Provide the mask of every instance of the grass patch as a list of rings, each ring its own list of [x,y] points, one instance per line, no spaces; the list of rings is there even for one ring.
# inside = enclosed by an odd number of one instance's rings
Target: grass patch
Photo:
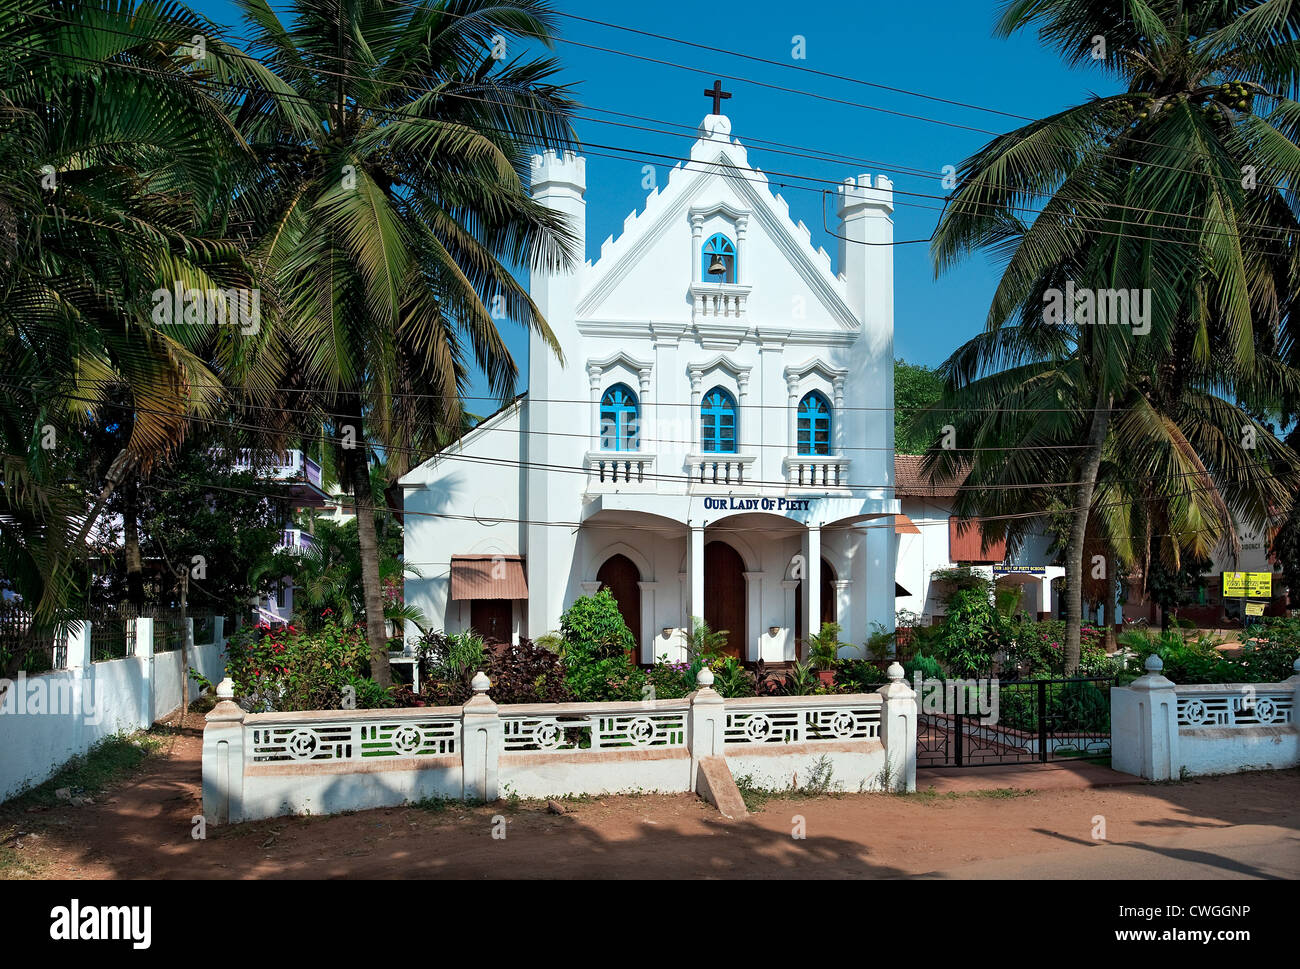
[[[131,734],[119,734],[103,739],[84,755],[72,758],[50,779],[0,805],[4,808],[48,807],[61,803],[54,792],[62,788],[69,788],[74,796],[93,796],[112,783],[137,771],[149,757],[157,753],[164,745],[162,739],[150,733],[141,731]]]
[[[752,774],[743,774],[733,778],[748,811],[753,812],[759,809],[769,801],[779,799],[802,799],[825,796],[838,797],[845,793],[834,783],[831,763],[829,757],[823,756],[811,764],[807,772],[807,781],[799,786],[793,777],[789,788],[765,788],[756,783]]]
[[[932,787],[911,792],[900,791],[884,792],[894,796],[911,799],[924,803],[931,803],[941,800],[949,801],[971,798],[1009,799],[1030,796],[1038,793],[1031,789],[998,788],[985,790],[941,792]]]
[[[18,827],[14,826],[0,827],[0,880],[21,879],[28,879],[36,877],[40,874],[41,866],[33,863],[31,857],[25,858],[16,845],[21,840]]]

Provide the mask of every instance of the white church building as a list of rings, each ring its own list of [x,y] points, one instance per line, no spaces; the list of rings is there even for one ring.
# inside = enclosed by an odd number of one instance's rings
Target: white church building
[[[848,178],[838,190],[832,231],[841,238],[835,265],[747,156],[725,115],[706,116],[688,159],[601,248],[599,258],[567,274],[533,273],[530,291],[559,340],[563,362],[533,337],[526,393],[404,477],[405,559],[421,573],[405,579],[405,599],[448,633],[469,628],[505,642],[558,630],[562,612],[580,596],[609,586],[637,639],[641,662],[680,657],[692,616],[728,632],[728,652],[746,661],[790,662],[812,616],[839,622],[846,642],[862,643],[876,624],[894,628],[897,499],[894,494],[892,183],[885,176]],[[585,159],[551,153],[532,158],[534,197],[565,214],[585,247]]]

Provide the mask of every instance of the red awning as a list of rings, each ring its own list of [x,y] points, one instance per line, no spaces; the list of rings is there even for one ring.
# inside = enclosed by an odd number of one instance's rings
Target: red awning
[[[523,556],[485,555],[453,555],[451,563],[451,600],[493,599],[528,599],[528,590]]]

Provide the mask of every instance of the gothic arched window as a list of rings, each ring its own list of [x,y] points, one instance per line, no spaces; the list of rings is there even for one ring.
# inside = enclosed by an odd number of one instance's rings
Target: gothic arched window
[[[639,403],[636,395],[626,384],[618,383],[607,389],[601,399],[600,412],[600,434],[602,450],[623,451],[639,451]]]
[[[811,391],[801,399],[797,414],[798,454],[803,455],[830,455],[832,410],[828,399],[819,391]]]
[[[733,283],[737,282],[736,253],[735,244],[724,234],[718,233],[711,236],[704,245],[702,253],[702,279],[706,281]],[[710,273],[710,267],[715,265],[715,259],[724,267],[725,273]]]
[[[703,453],[735,453],[737,449],[737,411],[735,399],[730,393],[721,387],[715,387],[706,394],[701,404],[701,445]]]

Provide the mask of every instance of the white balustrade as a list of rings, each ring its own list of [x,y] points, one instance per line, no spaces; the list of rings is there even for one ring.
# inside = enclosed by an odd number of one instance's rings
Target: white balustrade
[[[848,487],[849,483],[848,473],[849,459],[832,455],[791,455],[783,460],[787,483],[791,487],[828,488]]]

